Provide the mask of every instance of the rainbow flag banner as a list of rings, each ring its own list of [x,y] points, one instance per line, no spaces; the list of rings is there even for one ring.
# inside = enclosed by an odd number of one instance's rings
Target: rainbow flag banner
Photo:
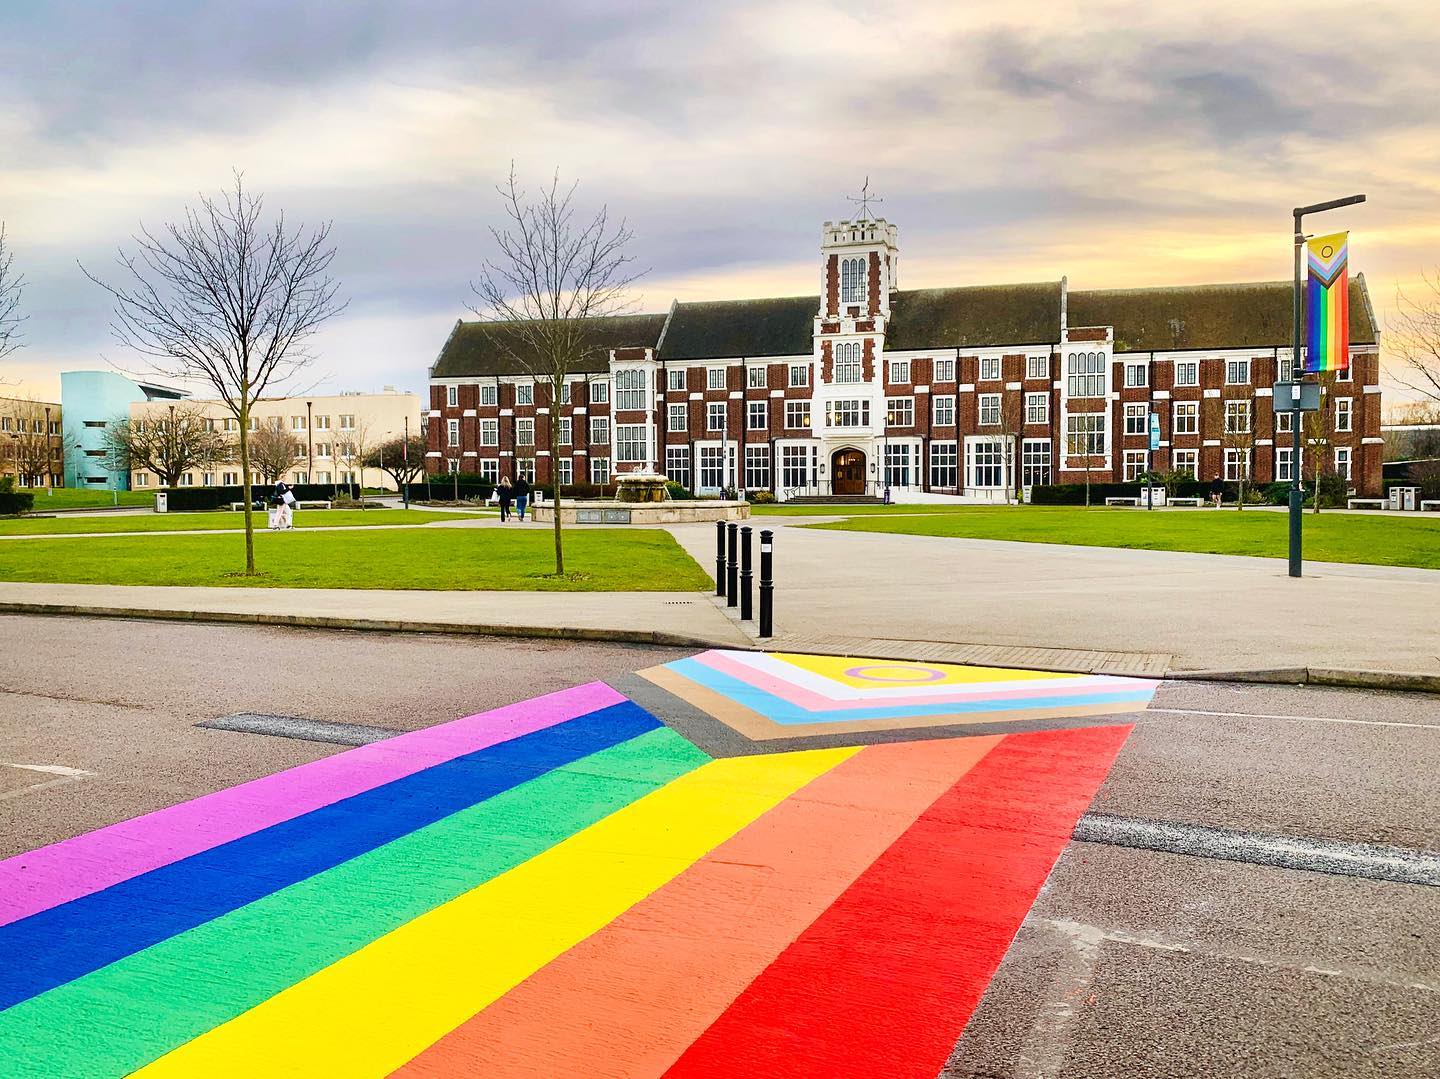
[[[1307,267],[1306,356],[1304,369],[1308,372],[1338,371],[1349,368],[1349,331],[1348,231],[1310,239],[1307,244]]]
[[[149,1077],[404,1076],[887,1076],[937,1075],[1131,728],[1098,718],[1092,726],[937,738],[712,757],[611,686],[596,682],[347,751],[0,861],[0,1069],[8,1079],[137,1075]],[[811,677],[765,683],[785,707],[868,713],[929,686],[931,705],[955,714],[975,684],[952,672],[924,683],[909,666],[835,661],[849,667],[806,672],[855,693],[819,694]],[[1047,698],[1055,708],[1080,707],[1103,691],[1081,678],[1066,689],[1007,671],[983,705]]]

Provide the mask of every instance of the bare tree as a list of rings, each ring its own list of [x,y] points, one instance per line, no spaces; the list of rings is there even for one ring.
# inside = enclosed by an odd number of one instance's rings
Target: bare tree
[[[1327,463],[1336,432],[1335,403],[1336,373],[1331,371],[1317,373],[1316,380],[1319,386],[1319,406],[1317,410],[1302,413],[1302,439],[1304,454],[1308,459],[1310,472],[1314,482],[1313,513],[1320,514],[1322,500],[1321,493],[1322,479],[1331,472]]]
[[[1432,272],[1421,272],[1421,285],[1415,294],[1407,294],[1402,288],[1397,289],[1396,310],[1388,326],[1389,351],[1401,362],[1392,365],[1392,374],[1402,385],[1440,404],[1440,267]]]
[[[152,368],[165,378],[206,380],[238,422],[240,460],[245,508],[245,574],[255,574],[249,434],[250,410],[267,389],[283,383],[311,361],[307,343],[323,322],[344,308],[337,298],[339,286],[328,273],[335,254],[328,222],[310,230],[289,227],[282,212],[268,224],[263,215],[263,197],[248,192],[238,171],[232,185],[218,198],[201,195],[198,207],[188,207],[180,223],[169,223],[156,233],[143,228],[133,239],[138,253],[118,252],[120,284],[110,285],[86,271],[88,277],[107,291],[114,302],[113,332],[118,342],[150,358]]]
[[[0,222],[0,359],[21,347],[20,328],[25,318],[19,313],[24,283],[23,277],[14,269],[12,253],[9,247],[4,224]]]
[[[1243,510],[1254,460],[1254,453],[1257,442],[1255,400],[1230,399],[1209,399],[1215,411],[1212,420],[1204,429],[1221,431],[1222,452],[1229,451],[1238,457],[1237,478],[1237,510]],[[1230,407],[1244,405],[1243,409]]]
[[[116,419],[106,427],[104,440],[111,459],[126,470],[145,469],[158,475],[162,487],[176,487],[183,473],[194,468],[206,468],[231,457],[233,449],[229,439],[221,432],[214,430],[214,421],[192,404],[179,404],[163,409],[156,409],[141,417]]]
[[[266,421],[249,436],[251,466],[271,485],[281,478],[286,471],[305,456],[306,448],[300,438],[285,428],[280,418],[272,417]]]
[[[1003,450],[1006,462],[1006,471],[1017,504],[1021,501],[1022,483],[1021,467],[1025,417],[1024,390],[1005,391],[1001,399],[1001,425],[1003,433]]]
[[[634,236],[623,221],[612,223],[604,205],[589,219],[581,219],[574,204],[576,185],[560,189],[558,172],[533,200],[519,187],[513,164],[506,184],[498,188],[508,220],[504,228],[490,229],[498,252],[494,261],[487,260],[471,289],[480,302],[471,309],[482,319],[497,323],[506,331],[500,336],[515,362],[548,390],[549,444],[554,498],[553,527],[556,576],[564,574],[560,486],[557,466],[560,450],[558,421],[566,376],[586,368],[585,362],[597,349],[594,320],[630,311],[629,288],[640,277],[625,249]]]
[[[428,446],[424,435],[410,435],[408,443],[404,437],[395,437],[383,442],[363,455],[363,463],[369,467],[376,467],[389,474],[402,492],[406,484],[416,482],[423,476],[425,468],[425,456]]]
[[[1065,436],[1065,457],[1064,466],[1073,471],[1077,466],[1074,462],[1077,457],[1082,462],[1078,467],[1084,472],[1085,494],[1085,507],[1091,506],[1091,472],[1094,467],[1095,458],[1102,456],[1105,438],[1103,429],[1107,414],[1103,413],[1070,413],[1070,419],[1079,421],[1068,427]]]
[[[366,459],[372,446],[370,422],[363,417],[358,415],[352,417],[350,428],[341,429],[335,452],[340,460],[348,466],[348,470],[355,472],[358,481],[356,496],[363,499],[364,493],[364,470],[367,466]]]

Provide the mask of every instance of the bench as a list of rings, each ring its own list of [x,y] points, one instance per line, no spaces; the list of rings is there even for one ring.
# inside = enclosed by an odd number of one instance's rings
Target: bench
[[[332,502],[328,500],[308,500],[306,501],[297,501],[295,505],[296,509],[332,509]]]
[[[1126,505],[1138,507],[1141,501],[1139,497],[1121,496],[1110,496],[1105,499],[1106,506],[1122,505]]]
[[[1419,503],[1421,512],[1429,511],[1430,509],[1440,510],[1440,499],[1434,500],[1423,500]]]
[[[229,504],[230,511],[240,511],[244,509],[245,505],[244,501],[236,501]],[[263,499],[255,499],[252,503],[252,509],[263,510],[266,508],[265,503]]]
[[[1167,501],[1170,506],[1186,505],[1198,508],[1204,504],[1205,500],[1200,497],[1197,496],[1193,497],[1177,497],[1169,498]]]
[[[1375,498],[1349,498],[1347,501],[1347,508],[1352,510],[1358,508],[1367,507],[1375,509],[1384,509],[1388,504],[1388,500]]]

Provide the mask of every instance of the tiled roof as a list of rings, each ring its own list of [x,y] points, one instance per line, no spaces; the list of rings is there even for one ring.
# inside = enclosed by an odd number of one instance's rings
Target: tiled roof
[[[892,315],[886,339],[886,349],[895,351],[942,347],[962,348],[1050,343],[1060,340],[1061,286],[1059,281],[1051,282],[909,290],[892,293]]]
[[[1150,351],[1268,347],[1288,347],[1291,343],[1292,319],[1292,285],[1291,281],[1069,292],[1068,323],[1071,327],[1114,326],[1115,351]],[[1350,282],[1350,343],[1371,345],[1377,340],[1363,274]]]
[[[809,355],[813,348],[814,320],[819,310],[819,296],[724,301],[676,303],[660,349],[661,361],[778,356]]]
[[[431,370],[431,377],[437,378],[526,374],[529,369],[516,352],[519,343],[503,322],[462,322],[457,323]],[[667,316],[663,314],[640,314],[595,319],[591,342],[592,350],[575,369],[575,373],[608,371],[608,351],[614,348],[655,347]]]

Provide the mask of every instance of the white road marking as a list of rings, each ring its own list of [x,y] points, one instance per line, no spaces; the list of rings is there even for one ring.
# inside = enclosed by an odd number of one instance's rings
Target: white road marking
[[[58,765],[26,764],[15,762],[0,762],[0,766],[5,766],[50,774],[75,778],[93,775],[93,772]]]
[[[1412,729],[1424,729],[1440,731],[1440,724],[1429,724],[1394,721],[1382,721],[1327,717],[1266,714],[1176,708],[1150,707],[1146,711],[1153,713],[1208,716],[1214,717],[1280,720],[1302,722],[1316,722]]]

